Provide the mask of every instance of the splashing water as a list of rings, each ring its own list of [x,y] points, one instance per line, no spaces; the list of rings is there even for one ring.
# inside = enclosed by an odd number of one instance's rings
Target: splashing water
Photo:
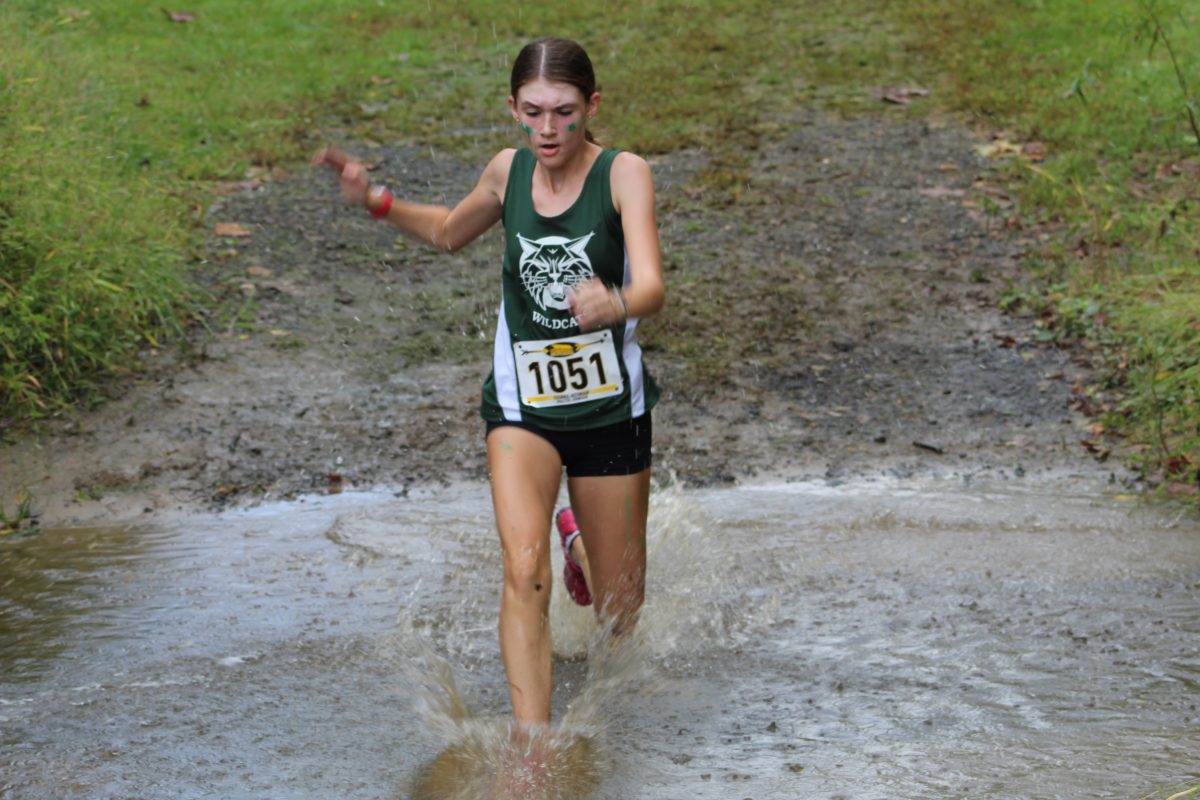
[[[645,660],[640,642],[634,635],[613,643],[596,624],[589,652],[589,673],[584,689],[572,704],[560,724],[522,732],[504,715],[486,716],[473,709],[460,690],[452,664],[435,651],[433,643],[405,617],[398,632],[389,638],[383,650],[401,662],[406,688],[426,731],[442,743],[445,748],[414,777],[409,795],[414,800],[474,800],[481,797],[496,800],[582,800],[595,793],[605,759],[603,741],[606,731],[602,708],[640,673]]]
[[[454,667],[438,650],[474,669],[503,671],[498,659],[486,666],[478,660],[478,642],[462,633],[479,633],[478,615],[486,611],[478,603],[458,603],[452,616],[433,625],[420,621],[420,612],[405,615],[382,649],[401,663],[409,692],[427,731],[445,745],[441,753],[418,773],[411,788],[411,800],[560,800],[581,800],[594,795],[611,760],[604,746],[612,721],[625,705],[655,693],[655,664],[671,657],[730,644],[767,619],[768,602],[757,604],[746,614],[743,591],[722,598],[720,589],[737,569],[735,554],[722,543],[717,522],[697,508],[680,489],[672,487],[654,491],[647,531],[647,599],[636,630],[618,639],[596,620],[593,609],[574,605],[564,590],[552,594],[551,618],[555,657],[561,672],[586,662],[586,674],[559,723],[522,735],[505,715],[485,716],[474,710],[459,689]],[[551,548],[555,575],[561,574],[562,558],[559,548]],[[501,570],[499,562],[475,569]]]
[[[427,729],[447,743],[444,749],[415,776],[410,795],[413,800],[474,800],[481,797],[496,800],[580,800],[592,796],[598,786],[602,759],[601,733],[588,718],[564,720],[562,725],[522,732],[506,719],[477,716],[471,712],[458,690],[450,664],[427,648],[412,666],[412,676],[422,683],[416,694],[418,711]]]

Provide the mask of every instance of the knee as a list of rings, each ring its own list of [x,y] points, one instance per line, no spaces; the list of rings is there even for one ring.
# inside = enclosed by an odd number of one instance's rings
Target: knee
[[[504,583],[506,592],[519,598],[532,599],[549,597],[551,572],[549,554],[545,546],[536,545],[506,548],[504,552]]]

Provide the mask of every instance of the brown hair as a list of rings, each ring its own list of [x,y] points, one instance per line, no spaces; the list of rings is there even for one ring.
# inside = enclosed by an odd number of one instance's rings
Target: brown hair
[[[513,64],[510,80],[511,95],[515,98],[523,85],[538,78],[572,85],[580,91],[586,104],[597,90],[595,75],[591,61],[583,47],[572,40],[553,37],[544,37],[529,43],[521,50]],[[586,139],[590,142],[596,142],[591,132],[585,128]]]

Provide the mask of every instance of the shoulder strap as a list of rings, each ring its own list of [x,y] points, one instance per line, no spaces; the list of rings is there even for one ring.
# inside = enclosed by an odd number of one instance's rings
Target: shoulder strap
[[[605,220],[610,230],[615,235],[619,233],[621,229],[619,217],[615,209],[612,197],[611,182],[611,173],[612,165],[617,155],[622,151],[618,149],[606,150],[598,156],[598,171],[601,178],[600,185],[602,207]]]
[[[515,210],[531,203],[530,193],[531,175],[534,158],[532,152],[527,148],[518,148],[510,165],[504,196],[503,213],[506,227],[508,223],[509,212]]]

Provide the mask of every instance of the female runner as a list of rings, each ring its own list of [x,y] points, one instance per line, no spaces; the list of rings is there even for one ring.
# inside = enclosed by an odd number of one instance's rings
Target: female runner
[[[504,578],[498,632],[515,719],[522,732],[548,724],[551,716],[552,665],[549,617],[551,570],[549,529],[564,467],[571,505],[555,518],[567,560],[565,574],[572,599],[583,605],[593,602],[600,620],[618,636],[633,627],[644,597],[646,523],[650,485],[651,410],[659,393],[643,368],[636,322],[663,306],[664,292],[652,177],[647,162],[632,154],[598,147],[588,129],[601,103],[590,59],[578,43],[550,37],[526,45],[513,65],[508,104],[528,146],[501,151],[488,163],[474,189],[453,208],[404,202],[368,180],[364,166],[330,147],[314,159],[338,170],[343,197],[434,247],[455,252],[502,220],[505,238],[501,302],[490,375],[484,385],[482,405],[494,511],[502,547]]]

